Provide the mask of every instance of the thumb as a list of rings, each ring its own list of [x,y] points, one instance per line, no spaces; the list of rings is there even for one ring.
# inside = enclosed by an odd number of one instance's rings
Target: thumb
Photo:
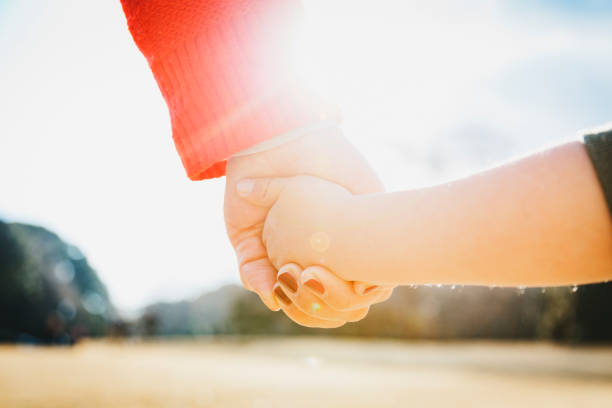
[[[277,200],[284,189],[288,184],[290,179],[284,178],[258,178],[256,179],[243,179],[238,182],[236,188],[238,195],[255,205],[266,207],[271,207]]]

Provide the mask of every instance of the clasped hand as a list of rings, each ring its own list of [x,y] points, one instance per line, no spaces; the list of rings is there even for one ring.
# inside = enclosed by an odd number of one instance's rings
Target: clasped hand
[[[241,279],[246,288],[257,293],[266,306],[273,310],[282,309],[289,318],[303,326],[331,328],[362,319],[367,313],[370,305],[386,300],[391,295],[392,287],[348,280],[320,265],[333,250],[323,218],[317,221],[318,225],[306,225],[318,215],[331,213],[317,208],[317,197],[325,197],[324,203],[354,194],[382,192],[382,185],[361,155],[344,138],[339,129],[334,128],[298,139],[274,149],[250,155],[234,157],[228,161],[224,211],[228,235],[237,255]],[[277,228],[282,223],[288,228]],[[282,179],[305,175],[294,179]],[[329,181],[317,183],[318,179]]]

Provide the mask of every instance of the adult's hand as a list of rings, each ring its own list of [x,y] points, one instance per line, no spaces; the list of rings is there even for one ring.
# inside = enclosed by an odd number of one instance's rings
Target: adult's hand
[[[303,270],[297,264],[286,264],[280,268],[278,275],[278,282],[274,288],[280,301],[282,310],[293,320],[305,326],[330,328],[341,327],[344,323],[361,320],[366,316],[372,304],[383,302],[391,296],[393,288],[388,286],[370,286],[366,293],[360,293],[356,292],[353,282],[347,282],[323,267],[319,266],[310,266]]]
[[[232,157],[228,162],[224,208],[226,227],[231,242],[236,252],[242,281],[246,288],[257,293],[265,304],[272,310],[278,310],[279,306],[273,292],[276,281],[276,270],[269,260],[261,237],[267,209],[250,203],[239,196],[236,187],[237,183],[243,178],[274,177],[287,177],[299,175],[309,175],[327,180],[338,184],[355,194],[365,194],[383,191],[381,183],[360,153],[344,138],[339,128],[332,128],[310,134],[270,150],[249,155]]]

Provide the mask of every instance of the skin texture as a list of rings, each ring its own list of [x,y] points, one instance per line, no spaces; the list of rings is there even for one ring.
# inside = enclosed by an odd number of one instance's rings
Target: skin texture
[[[343,186],[356,195],[383,191],[382,185],[365,160],[353,146],[344,138],[339,128],[333,128],[314,133],[270,150],[250,155],[233,157],[228,160],[224,209],[227,232],[237,256],[242,282],[247,289],[255,291],[270,309],[278,311],[279,305],[273,289],[276,284],[277,270],[281,265],[275,266],[271,264],[261,238],[268,209],[244,200],[238,193],[236,185],[241,179],[263,177],[288,177],[304,174],[327,180]],[[328,320],[305,316],[299,313],[297,308],[283,310],[295,321],[303,325],[325,327],[329,326]],[[339,316],[337,322],[344,322]],[[360,296],[355,292],[354,297]]]
[[[256,180],[248,198],[255,204],[270,207],[262,235],[272,263],[279,266],[289,263],[324,266],[343,279],[373,282],[379,284],[463,284],[513,286],[553,286],[599,282],[612,279],[612,224],[603,194],[590,160],[582,143],[572,142],[448,184],[404,192],[355,196],[341,186],[310,177]]]

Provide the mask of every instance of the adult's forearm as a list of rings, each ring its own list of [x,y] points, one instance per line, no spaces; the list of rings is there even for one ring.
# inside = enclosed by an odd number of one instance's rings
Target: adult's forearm
[[[583,145],[576,141],[455,182],[423,189],[398,193],[355,197],[346,208],[341,239],[334,240],[338,246],[324,263],[347,279],[399,284],[424,283],[537,286],[578,284],[612,279],[612,225],[602,191]]]

